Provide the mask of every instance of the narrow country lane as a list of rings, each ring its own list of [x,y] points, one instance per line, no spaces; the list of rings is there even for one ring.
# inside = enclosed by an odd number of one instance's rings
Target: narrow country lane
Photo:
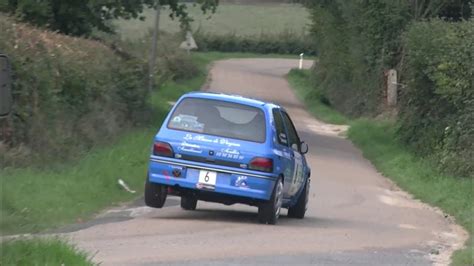
[[[176,198],[168,198],[168,207],[161,209],[152,209],[139,205],[110,210],[84,228],[76,228],[64,234],[80,247],[94,254],[94,260],[104,265],[232,265],[240,264],[265,265],[417,265],[446,264],[452,249],[461,246],[464,239],[461,229],[444,217],[440,211],[412,199],[387,179],[380,175],[376,170],[346,138],[338,136],[340,127],[333,128],[318,121],[311,117],[289,87],[284,76],[292,68],[297,66],[298,60],[282,59],[234,59],[215,62],[212,70],[207,90],[253,97],[281,104],[289,111],[303,140],[309,144],[310,150],[307,157],[312,169],[312,181],[309,206],[306,218],[302,220],[285,218],[285,210],[277,226],[261,225],[257,223],[257,208],[241,205],[229,206],[200,202],[196,211],[185,211],[178,207]]]

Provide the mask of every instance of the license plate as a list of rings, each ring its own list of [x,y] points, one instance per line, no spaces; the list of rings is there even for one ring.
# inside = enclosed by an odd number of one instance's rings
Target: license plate
[[[215,187],[217,174],[216,172],[204,170],[200,170],[199,175],[199,184],[207,186],[210,186]]]

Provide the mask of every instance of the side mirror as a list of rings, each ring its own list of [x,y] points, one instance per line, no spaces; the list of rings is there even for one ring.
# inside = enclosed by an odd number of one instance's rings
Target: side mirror
[[[9,59],[6,55],[0,54],[0,117],[8,115],[11,112],[13,100],[12,101],[11,86],[12,81],[11,78],[11,68]]]
[[[309,149],[309,147],[303,140],[300,145],[302,155],[303,154],[304,154],[308,153]]]

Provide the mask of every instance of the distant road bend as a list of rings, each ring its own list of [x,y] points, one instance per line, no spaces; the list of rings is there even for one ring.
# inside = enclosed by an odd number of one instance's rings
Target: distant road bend
[[[378,173],[374,168],[349,141],[340,136],[328,126],[311,117],[289,87],[284,76],[292,68],[297,66],[298,60],[282,59],[235,59],[216,62],[211,72],[212,78],[208,90],[254,97],[281,104],[287,109],[294,120],[302,139],[310,145],[310,151],[307,157],[312,169],[311,197],[306,218],[302,220],[285,218],[285,210],[277,226],[261,225],[257,223],[257,208],[241,205],[226,206],[199,201],[197,211],[182,211],[177,204],[177,199],[168,198],[169,208],[153,209],[141,206],[130,206],[108,211],[84,227],[72,227],[65,235],[80,247],[94,254],[94,260],[102,265],[235,265],[239,264],[270,265],[416,265],[446,265],[452,250],[462,245],[463,237],[458,226],[443,217],[442,213],[411,198]]]

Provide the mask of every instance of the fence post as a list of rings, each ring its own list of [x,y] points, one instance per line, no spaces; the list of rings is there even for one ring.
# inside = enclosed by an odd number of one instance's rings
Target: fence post
[[[303,67],[303,62],[304,58],[303,60],[304,53],[302,53],[300,54],[299,67],[300,71]]]
[[[393,107],[397,105],[397,96],[398,94],[397,89],[398,85],[397,80],[397,72],[395,69],[391,69],[388,71],[387,80],[387,104],[389,107]]]

